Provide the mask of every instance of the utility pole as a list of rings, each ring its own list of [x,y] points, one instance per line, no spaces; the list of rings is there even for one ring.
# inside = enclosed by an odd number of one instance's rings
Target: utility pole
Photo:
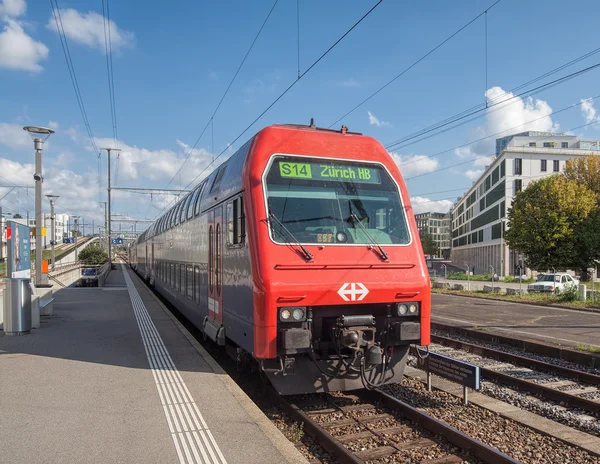
[[[104,209],[104,233],[106,236],[107,228],[107,202],[100,202]],[[108,241],[106,244],[107,249],[108,251]]]
[[[35,157],[35,171],[34,175],[35,185],[35,202],[36,224],[36,238],[35,283],[36,287],[40,287],[44,285],[42,271],[42,229],[43,225],[42,212],[42,184],[43,180],[42,169],[42,155],[43,145],[47,138],[54,133],[54,130],[48,128],[33,126],[25,126],[23,129],[28,132],[34,141]]]
[[[120,149],[112,148],[100,148],[107,151],[107,190],[108,195],[107,210],[108,223],[107,225],[108,229],[107,233],[108,237],[108,251],[109,269],[112,268],[112,252],[111,229],[111,151],[120,151]]]
[[[75,261],[77,264],[78,260],[78,253],[77,246],[78,232],[79,226],[78,222],[80,218],[80,216],[73,216],[74,224],[74,234],[75,256]]]
[[[55,246],[56,242],[55,231],[55,218],[54,207],[56,199],[60,196],[56,195],[49,194],[45,196],[50,200],[50,208],[51,230],[51,267],[53,271],[55,268]]]

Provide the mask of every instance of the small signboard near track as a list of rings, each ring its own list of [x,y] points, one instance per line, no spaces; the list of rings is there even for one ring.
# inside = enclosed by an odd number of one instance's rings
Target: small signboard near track
[[[476,390],[480,390],[480,368],[472,364],[461,361],[433,352],[429,352],[429,355],[423,358],[418,357],[419,368],[436,375],[440,376],[469,388]]]

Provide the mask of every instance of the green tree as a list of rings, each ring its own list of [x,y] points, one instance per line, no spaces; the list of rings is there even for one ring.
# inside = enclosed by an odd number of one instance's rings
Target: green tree
[[[586,187],[568,179],[561,175],[556,175],[531,183],[526,190],[518,193],[508,213],[509,229],[505,234],[505,239],[511,248],[519,250],[525,254],[527,266],[535,270],[558,269],[581,269],[581,264],[584,260],[578,238],[582,230],[582,224],[597,207],[597,195]]]
[[[16,219],[21,219],[24,217],[18,213],[17,213],[13,215],[13,218]]]
[[[86,265],[99,265],[104,263],[108,258],[108,254],[102,249],[100,245],[96,244],[90,244],[83,249],[79,254],[79,260]]]
[[[436,243],[431,235],[427,233],[423,233],[421,236],[421,241],[423,249],[423,253],[431,255],[438,255],[439,249]]]
[[[598,195],[600,195],[600,156],[591,154],[585,157],[569,159],[566,163],[564,173],[565,178],[584,186],[591,190]]]

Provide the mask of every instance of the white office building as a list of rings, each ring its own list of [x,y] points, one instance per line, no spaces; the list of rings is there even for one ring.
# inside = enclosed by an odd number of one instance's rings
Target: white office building
[[[480,177],[465,194],[452,206],[452,261],[459,265],[469,266],[477,274],[494,272],[501,276],[518,274],[518,266],[522,266],[522,258],[515,252],[509,249],[504,240],[504,235],[507,225],[507,213],[517,192],[525,188],[531,182],[563,171],[567,159],[594,154],[600,155],[600,141],[580,140],[576,136],[539,132],[524,132],[496,140],[496,156]]]

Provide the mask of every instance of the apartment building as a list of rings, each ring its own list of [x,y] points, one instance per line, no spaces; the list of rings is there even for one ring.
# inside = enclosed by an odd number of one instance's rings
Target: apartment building
[[[438,248],[437,258],[444,258],[449,259],[450,255],[451,241],[451,217],[449,213],[426,212],[418,214],[415,214],[415,217],[420,235],[428,234],[432,237]]]
[[[526,188],[529,183],[547,176],[562,172],[568,159],[591,154],[600,154],[600,141],[583,140],[571,135],[529,131],[497,139],[496,144],[496,155],[491,163],[463,196],[456,201],[451,210],[452,230],[452,259],[456,264],[468,266],[476,273],[496,273],[501,276],[516,275],[519,271],[519,265],[523,270],[523,259],[517,252],[509,249],[504,240],[504,233],[507,227],[507,212],[516,193]]]

